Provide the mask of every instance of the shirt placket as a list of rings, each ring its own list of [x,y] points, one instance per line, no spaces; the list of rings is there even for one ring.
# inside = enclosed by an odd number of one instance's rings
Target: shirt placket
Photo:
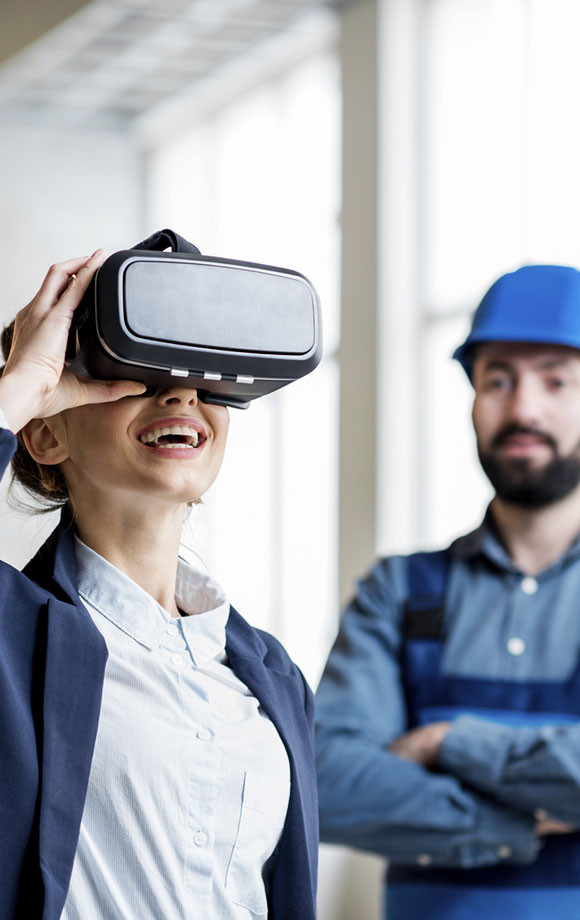
[[[171,665],[177,669],[176,678],[180,688],[181,703],[187,721],[191,726],[188,748],[186,815],[184,816],[185,836],[183,860],[186,901],[184,905],[184,915],[190,920],[203,916],[210,916],[212,907],[214,865],[213,850],[218,795],[215,732],[208,693],[201,680],[178,622],[168,624],[165,646],[168,651]]]
[[[506,660],[508,673],[510,677],[523,677],[528,676],[529,667],[527,660],[531,652],[532,626],[534,619],[534,612],[537,607],[537,595],[541,587],[538,579],[533,576],[520,573],[509,576],[512,582],[508,606],[508,615],[506,619],[506,628],[502,639],[504,660]]]

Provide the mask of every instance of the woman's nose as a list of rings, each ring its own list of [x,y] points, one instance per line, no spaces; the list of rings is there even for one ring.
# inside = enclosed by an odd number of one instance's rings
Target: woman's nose
[[[196,388],[182,387],[172,387],[168,388],[160,388],[157,392],[155,397],[161,405],[186,406],[193,407],[197,405],[198,401],[198,392]]]

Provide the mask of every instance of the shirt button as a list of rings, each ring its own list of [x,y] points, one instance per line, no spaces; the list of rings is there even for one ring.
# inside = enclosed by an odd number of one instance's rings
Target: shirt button
[[[507,643],[507,649],[509,653],[513,656],[518,656],[522,655],[525,651],[526,646],[524,640],[519,637],[511,637]]]
[[[171,654],[170,660],[173,665],[177,667],[181,667],[183,665],[184,661],[183,657],[182,656],[177,654],[173,654],[172,656]]]
[[[206,728],[203,728],[197,731],[196,736],[199,740],[206,741],[212,739],[212,732]]]
[[[521,582],[521,588],[524,593],[528,595],[532,595],[536,593],[539,587],[538,582],[533,576],[525,576]]]
[[[177,634],[179,631],[178,625],[176,621],[170,621],[167,628],[172,634]]]
[[[423,853],[418,855],[416,860],[418,865],[423,866],[428,866],[432,864],[433,859],[431,855],[427,853]]]
[[[511,857],[512,853],[512,848],[507,845],[500,845],[497,849],[497,854],[500,859],[507,859]]]
[[[205,846],[207,842],[208,838],[206,834],[201,831],[197,831],[194,835],[193,839],[195,844],[199,847]]]

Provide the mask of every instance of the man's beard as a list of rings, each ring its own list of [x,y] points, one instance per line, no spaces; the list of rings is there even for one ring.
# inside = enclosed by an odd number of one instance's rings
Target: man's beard
[[[483,452],[478,444],[478,456],[483,469],[498,497],[508,503],[533,508],[541,508],[564,499],[580,484],[580,443],[569,456],[559,456],[556,441],[548,434],[520,426],[512,425],[503,429],[495,438],[488,452]],[[554,457],[540,468],[534,468],[527,457],[501,457],[496,455],[495,451],[505,439],[518,434],[531,434],[542,438],[553,450]]]

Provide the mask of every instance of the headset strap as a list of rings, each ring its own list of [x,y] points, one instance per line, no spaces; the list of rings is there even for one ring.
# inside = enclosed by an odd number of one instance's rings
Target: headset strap
[[[145,240],[138,243],[130,248],[137,250],[162,251],[170,247],[173,252],[186,252],[201,255],[200,250],[194,245],[170,229],[166,228],[155,232]]]

